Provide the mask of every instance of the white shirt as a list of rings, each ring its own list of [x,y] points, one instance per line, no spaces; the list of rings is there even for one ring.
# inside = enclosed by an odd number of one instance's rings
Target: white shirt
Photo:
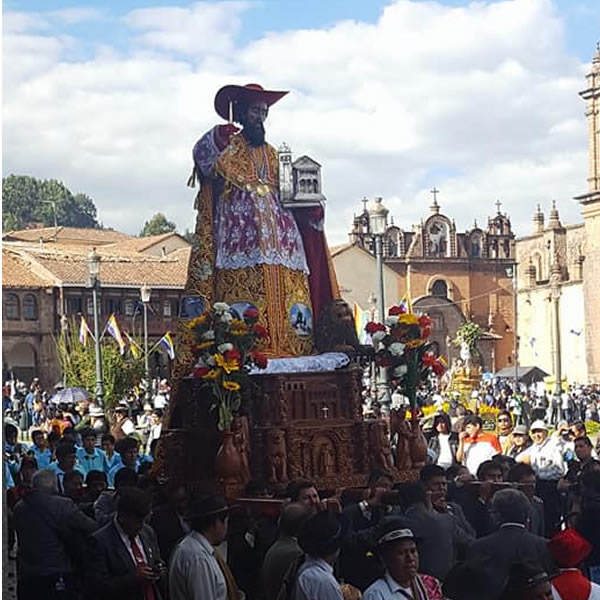
[[[215,549],[202,534],[193,530],[183,538],[176,547],[172,555],[169,568],[169,600],[227,600],[226,582],[222,571],[214,555]]]
[[[538,478],[544,480],[557,480],[566,474],[566,466],[563,459],[561,440],[556,438],[547,437],[541,445],[533,444],[516,457],[517,462],[520,462],[522,458],[529,456],[529,462],[535,473]]]
[[[343,600],[343,595],[339,585],[333,574],[333,570],[332,566],[321,558],[309,556],[299,569],[297,581],[295,589],[295,600]]]
[[[450,434],[443,434],[439,433],[438,436],[440,452],[436,462],[436,464],[444,468],[450,467],[453,463],[453,459],[452,452],[449,441]]]
[[[114,523],[118,533],[130,556],[134,564],[137,565],[137,561],[133,552],[130,538],[121,527],[116,516],[114,518]],[[139,548],[144,559],[144,562],[148,565],[147,557],[144,548],[139,535],[134,538],[136,543]]]
[[[387,571],[384,576],[376,580],[372,585],[368,587],[362,597],[362,600],[407,600],[407,598],[413,598],[416,600],[425,600],[420,588],[417,584],[417,598],[413,597],[412,592],[410,587],[404,587],[394,580]]]
[[[134,432],[135,428],[135,426],[131,419],[127,418],[120,425],[122,430],[127,436]]]
[[[162,394],[157,394],[154,398],[153,404],[155,409],[163,409],[167,406],[168,402],[166,397]]]

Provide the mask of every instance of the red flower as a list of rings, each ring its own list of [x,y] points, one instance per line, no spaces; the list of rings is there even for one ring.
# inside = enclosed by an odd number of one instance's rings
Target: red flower
[[[393,362],[391,358],[392,357],[387,356],[383,355],[385,356],[378,356],[375,361],[377,366],[384,367],[388,367],[392,366]]]
[[[434,374],[438,376],[443,375],[446,370],[446,365],[442,362],[440,360],[436,360],[436,362],[432,365],[432,369],[434,373]]]
[[[391,316],[395,316],[400,315],[405,313],[407,311],[401,306],[394,306],[389,309],[388,315]]]
[[[431,330],[431,328],[429,327],[423,327],[421,331],[421,337],[422,339],[426,339],[430,336]]]
[[[253,354],[253,358],[255,365],[261,369],[265,369],[267,367],[268,359],[263,353],[256,351]]]
[[[244,319],[257,319],[259,315],[258,309],[252,306],[246,308],[243,314]]]
[[[192,376],[196,378],[201,378],[208,373],[210,369],[207,367],[199,367],[195,369],[194,369],[192,373]]]
[[[378,331],[386,331],[386,328],[384,324],[374,322],[370,322],[366,324],[365,329],[366,332],[371,335],[377,332]]]
[[[269,333],[267,329],[263,326],[259,324],[255,324],[254,327],[254,333],[261,339],[265,339],[269,337]]]
[[[423,354],[422,359],[422,364],[427,367],[433,367],[434,363],[436,362],[436,358],[434,354],[427,352]]]
[[[427,327],[431,327],[432,321],[430,317],[426,315],[423,315],[419,317],[419,326],[423,328]]]
[[[241,357],[241,355],[238,349],[234,348],[231,350],[226,351],[223,355],[226,361],[235,361],[233,360],[239,361]]]

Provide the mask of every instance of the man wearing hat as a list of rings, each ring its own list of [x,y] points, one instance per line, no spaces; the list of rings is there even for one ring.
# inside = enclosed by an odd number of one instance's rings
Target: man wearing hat
[[[554,600],[600,600],[600,585],[591,582],[580,572],[579,567],[592,551],[592,545],[574,529],[568,528],[558,533],[549,541],[548,546],[554,562],[560,569],[560,574],[552,580],[552,591]]]
[[[408,528],[403,520],[391,517],[383,520],[377,538],[375,551],[385,568],[385,574],[371,585],[364,593],[363,600],[390,600],[394,599],[421,600],[442,600],[443,596],[439,581],[431,576],[418,574],[419,566],[419,555],[417,547],[418,540],[414,535],[412,530]]]
[[[558,529],[560,524],[562,508],[560,495],[557,489],[559,480],[566,472],[566,466],[563,456],[561,440],[557,436],[550,437],[548,427],[544,421],[537,420],[532,423],[530,431],[534,443],[516,457],[516,461],[530,464],[536,474],[537,480],[536,493],[544,502],[546,532],[546,537],[551,537]]]
[[[191,531],[179,542],[172,554],[169,567],[169,600],[239,600],[239,591],[229,568],[216,549],[226,538],[227,533],[229,509],[221,497],[207,496],[190,501],[188,516]]]
[[[310,354],[312,347],[312,335],[296,335],[291,320],[291,310],[295,305],[304,315],[312,311],[309,277],[310,270],[315,270],[314,274],[332,281],[326,260],[324,269],[318,270],[309,267],[301,233],[292,212],[281,205],[279,199],[279,158],[276,149],[266,143],[264,125],[270,108],[289,92],[267,90],[257,84],[223,86],[217,93],[214,102],[216,113],[228,122],[210,129],[193,147],[194,175],[202,184],[195,204],[198,210],[194,244],[190,260],[186,295],[200,296],[209,306],[217,302],[253,304],[258,310],[262,324],[267,326],[270,334],[265,354],[272,356],[294,356]],[[338,297],[331,288],[329,298]],[[234,123],[242,125],[241,131]]]

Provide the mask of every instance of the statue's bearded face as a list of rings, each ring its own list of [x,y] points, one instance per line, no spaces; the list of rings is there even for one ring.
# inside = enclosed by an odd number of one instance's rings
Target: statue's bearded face
[[[249,104],[247,109],[241,116],[241,122],[243,126],[243,131],[246,138],[251,146],[262,146],[265,142],[265,135],[264,122],[268,115],[268,105],[263,101],[257,101]]]

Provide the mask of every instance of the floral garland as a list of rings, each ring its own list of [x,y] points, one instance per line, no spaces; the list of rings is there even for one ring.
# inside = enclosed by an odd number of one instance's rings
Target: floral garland
[[[391,307],[384,324],[375,322],[368,322],[364,330],[370,335],[375,351],[375,362],[378,367],[389,368],[392,376],[392,384],[402,390],[403,394],[409,398],[411,407],[416,407],[416,391],[420,383],[428,379],[430,375],[441,376],[447,369],[446,361],[431,352],[431,345],[428,341],[432,328],[432,320],[426,315],[417,315],[408,311],[404,305]]]
[[[211,309],[200,316],[193,318],[186,326],[192,332],[196,342],[192,349],[196,358],[196,363],[192,372],[192,377],[201,379],[211,390],[215,399],[214,408],[218,408],[218,426],[220,431],[230,431],[234,415],[241,407],[242,390],[248,383],[248,374],[251,368],[256,367],[263,369],[267,367],[267,357],[256,348],[270,336],[267,329],[258,323],[259,314],[257,308],[249,307],[243,312],[243,319],[235,318],[228,304],[221,302],[216,302]]]

